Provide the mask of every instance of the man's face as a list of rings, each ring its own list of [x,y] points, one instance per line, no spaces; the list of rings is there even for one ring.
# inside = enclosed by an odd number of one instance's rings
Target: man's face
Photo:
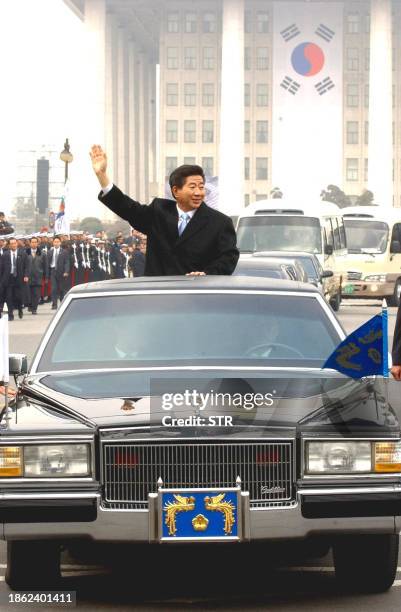
[[[54,248],[58,249],[60,246],[61,242],[59,238],[55,238],[53,241],[53,244]]]
[[[17,250],[17,240],[15,239],[11,239],[9,242],[9,244],[10,250],[14,251]]]
[[[30,245],[31,249],[37,249],[38,245],[38,242],[36,238],[32,238],[30,242]]]
[[[205,187],[203,178],[200,176],[188,176],[186,179],[182,188],[174,186],[172,192],[180,208],[186,212],[198,209],[205,197]]]

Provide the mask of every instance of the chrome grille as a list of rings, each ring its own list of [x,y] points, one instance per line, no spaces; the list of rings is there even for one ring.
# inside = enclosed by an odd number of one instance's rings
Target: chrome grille
[[[158,443],[103,443],[103,468],[104,506],[112,508],[147,508],[148,492],[157,492],[157,480],[161,477],[166,488],[213,487],[226,487],[235,486],[237,475],[241,478],[243,490],[249,491],[251,506],[256,507],[288,505],[293,498],[293,451],[292,442],[267,442],[222,442],[210,443],[206,442]]]
[[[361,272],[353,271],[348,271],[347,274],[347,280],[350,281],[357,281],[362,279],[362,274]]]

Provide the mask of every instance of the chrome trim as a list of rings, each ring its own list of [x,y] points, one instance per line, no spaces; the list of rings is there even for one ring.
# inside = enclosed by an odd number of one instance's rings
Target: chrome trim
[[[298,494],[302,496],[324,495],[361,494],[393,493],[399,493],[401,496],[401,486],[393,485],[394,486],[372,487],[353,487],[333,489],[298,489]]]
[[[6,494],[0,493],[0,500],[8,500],[31,499],[36,499],[38,500],[45,499],[95,499],[100,500],[100,493],[44,493],[39,495],[35,493],[30,493],[12,494],[8,493]]]
[[[328,305],[320,293],[300,291],[295,289],[288,291],[273,290],[237,289],[178,289],[176,290],[168,289],[137,290],[133,289],[121,291],[90,292],[81,294],[67,294],[56,313],[45,333],[34,356],[29,373],[30,374],[37,374],[37,367],[46,346],[57,324],[72,300],[76,299],[95,298],[114,296],[141,295],[174,295],[181,294],[186,295],[209,294],[242,295],[279,295],[288,297],[295,296],[307,297],[313,299],[317,299],[323,307],[326,314],[333,324],[342,339],[345,339],[345,334],[339,323]]]
[[[301,481],[320,480],[338,480],[363,479],[367,478],[369,479],[396,478],[401,476],[401,473],[397,472],[378,473],[374,472],[360,472],[331,474],[325,473],[306,474],[306,442],[333,442],[337,441],[348,442],[356,442],[360,441],[365,442],[401,442],[400,437],[393,437],[387,438],[381,437],[340,437],[334,435],[331,437],[303,437],[301,440]],[[372,448],[372,456],[373,454],[373,446]]]

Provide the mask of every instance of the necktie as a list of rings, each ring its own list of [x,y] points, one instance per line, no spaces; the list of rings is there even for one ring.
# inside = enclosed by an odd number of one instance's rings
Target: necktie
[[[16,252],[14,251],[12,252],[13,262],[13,273],[12,271],[13,276],[15,276],[17,275],[16,264]]]
[[[186,213],[181,213],[180,216],[178,227],[178,232],[180,237],[181,235],[185,229],[190,219],[190,215]]]

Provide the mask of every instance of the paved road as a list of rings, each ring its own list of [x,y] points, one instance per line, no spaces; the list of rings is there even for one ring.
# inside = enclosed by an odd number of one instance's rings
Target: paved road
[[[395,586],[386,594],[371,596],[348,595],[339,591],[335,582],[331,556],[320,559],[306,559],[290,553],[276,568],[277,552],[266,546],[265,557],[248,555],[240,547],[231,549],[231,555],[214,557],[210,552],[192,549],[183,553],[176,552],[167,559],[154,550],[151,559],[146,559],[141,551],[129,550],[114,569],[107,564],[99,562],[99,558],[82,560],[73,559],[64,555],[62,563],[63,590],[76,590],[79,610],[132,610],[145,611],[186,610],[193,607],[199,610],[245,610],[326,611],[363,611],[370,607],[388,612],[399,611],[401,591],[401,557]],[[49,305],[44,305],[37,317],[26,315],[22,321],[16,320],[10,324],[10,351],[25,352],[31,360],[38,342],[53,315]],[[380,310],[380,302],[372,303],[348,301],[341,308],[340,319],[349,333]],[[4,582],[5,564],[5,544],[0,542],[0,598],[10,592]],[[389,309],[389,331],[392,338],[395,319],[395,309]],[[27,606],[7,606],[2,600],[0,610],[28,610]]]

